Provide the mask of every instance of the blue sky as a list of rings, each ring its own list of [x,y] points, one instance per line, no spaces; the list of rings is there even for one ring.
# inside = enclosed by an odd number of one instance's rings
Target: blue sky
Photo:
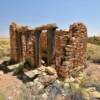
[[[0,0],[0,36],[9,36],[9,27],[10,23],[14,21],[15,22],[19,24],[26,25],[28,25],[34,27],[44,24],[51,23],[56,23],[59,28],[63,28],[64,29],[69,27],[69,25],[75,22],[82,22],[87,26],[89,35],[100,35],[100,0]]]

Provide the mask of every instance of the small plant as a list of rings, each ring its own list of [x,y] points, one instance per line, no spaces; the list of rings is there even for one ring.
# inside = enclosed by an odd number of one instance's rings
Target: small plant
[[[69,82],[70,87],[69,94],[70,98],[71,96],[71,100],[86,100],[84,96],[85,89],[84,85],[85,87],[86,82],[86,78],[83,78],[79,81],[81,82]],[[82,84],[82,82],[83,82],[83,83]]]
[[[0,100],[5,100],[5,98],[4,94],[0,92]]]
[[[91,60],[92,56],[94,55],[94,51],[90,49],[87,51],[87,60]]]
[[[93,44],[100,45],[100,37],[92,36],[94,37],[89,37],[88,40],[88,42]]]
[[[21,74],[23,73],[24,65],[22,64],[20,64],[15,70],[14,74],[18,74],[16,75]]]
[[[82,95],[83,88],[80,87],[78,88],[71,86],[71,90],[70,94],[71,100],[85,100],[83,94]]]
[[[100,63],[100,55],[95,55],[92,59],[93,62],[96,63]]]

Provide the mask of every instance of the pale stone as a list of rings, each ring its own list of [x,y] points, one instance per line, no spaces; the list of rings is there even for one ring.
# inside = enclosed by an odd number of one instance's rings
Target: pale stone
[[[50,75],[52,75],[56,74],[56,70],[54,68],[50,67],[46,67],[45,70],[46,73]]]
[[[45,64],[45,61],[43,60],[41,60],[41,64],[45,65],[43,64]]]

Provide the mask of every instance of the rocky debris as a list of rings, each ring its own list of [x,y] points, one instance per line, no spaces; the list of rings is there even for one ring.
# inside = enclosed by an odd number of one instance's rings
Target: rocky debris
[[[40,84],[42,83],[38,81],[41,79],[38,78],[34,80],[33,84],[29,82],[29,83],[26,84],[26,86],[28,90],[25,91],[29,91],[32,93],[29,95],[32,95],[27,97],[32,97],[32,99],[28,98],[30,100],[67,100],[65,99],[71,100],[69,96],[66,96],[66,94],[68,91],[63,89],[62,84],[59,80],[54,81],[53,83],[49,84],[45,87],[45,85],[44,84]]]
[[[57,79],[57,74],[56,70],[52,67],[47,66],[49,67],[47,67],[43,66],[45,67],[41,66],[43,67],[37,69],[41,74],[37,77],[39,77],[39,80],[42,84],[47,85],[51,83]]]
[[[25,76],[26,75],[31,78],[34,80],[32,81],[37,81],[37,80],[41,83],[45,85],[47,85],[51,83],[56,80],[58,76],[57,77],[57,72],[56,71],[53,67],[49,67],[48,65],[48,67],[42,66],[36,69],[31,71],[25,72]]]
[[[20,100],[99,100],[100,96],[100,90],[99,92],[98,87],[100,87],[100,85],[99,84],[97,88],[96,85],[97,87],[96,83],[94,86],[95,81],[92,82],[92,79],[91,82],[89,78],[87,78],[86,74],[82,73],[77,77],[69,77],[65,79],[61,78],[58,79],[57,74],[54,66],[50,67],[52,66],[44,67],[46,66],[42,66],[38,68],[31,71],[32,72],[28,71],[32,74],[27,74],[28,76],[33,77],[34,77],[33,81],[28,82],[25,84],[21,84],[25,86],[21,86],[20,84],[21,90],[16,89],[15,85],[13,88],[13,93],[17,95],[22,99]],[[13,97],[10,93],[8,96],[9,100],[11,98],[13,100],[14,95]],[[30,75],[34,74],[33,75],[33,76]],[[1,77],[0,79],[1,81]],[[25,73],[26,75],[26,72]],[[88,79],[85,79],[86,78]],[[18,87],[19,89],[19,86]]]

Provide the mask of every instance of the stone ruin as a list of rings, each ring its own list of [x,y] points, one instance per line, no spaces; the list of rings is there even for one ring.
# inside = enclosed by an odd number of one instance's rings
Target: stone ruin
[[[10,26],[10,34],[11,52],[11,59],[12,59],[17,62],[25,61],[29,61],[32,63],[33,67],[33,68],[40,67],[41,65],[41,60],[45,61],[46,65],[46,66],[55,65],[56,67],[57,72],[59,76],[66,77],[72,73],[73,73],[73,70],[78,70],[76,69],[85,67],[86,63],[86,55],[87,37],[87,31],[86,26],[82,23],[75,23],[72,25],[70,25],[69,30],[57,30],[58,27],[54,24],[49,24],[38,27],[37,27],[33,29],[27,26],[22,26],[15,24],[17,23],[12,23]]]

